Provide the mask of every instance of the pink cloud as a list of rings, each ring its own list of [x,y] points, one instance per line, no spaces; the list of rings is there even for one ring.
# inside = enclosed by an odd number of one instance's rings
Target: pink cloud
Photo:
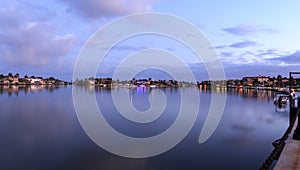
[[[115,16],[124,15],[137,12],[147,12],[152,11],[152,5],[153,1],[149,0],[96,0],[83,1],[79,0],[61,0],[66,2],[69,6],[68,11],[70,12],[79,14],[87,18],[95,18],[111,16]]]
[[[55,28],[51,25],[38,22],[33,22],[29,20],[33,20],[21,11],[16,8],[8,8],[6,9],[0,9],[0,26],[3,28],[0,31],[0,53],[2,62],[10,66],[43,66],[56,61],[68,55],[75,44],[76,38],[73,34],[59,35],[55,33]],[[12,22],[6,22],[7,20]]]

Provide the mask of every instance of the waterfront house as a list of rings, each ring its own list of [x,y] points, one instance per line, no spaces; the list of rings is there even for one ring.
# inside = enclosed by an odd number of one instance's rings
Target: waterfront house
[[[28,78],[29,81],[31,85],[44,85],[45,83],[43,79],[41,78]]]
[[[99,78],[95,80],[95,84],[101,86],[111,86],[112,84],[112,78]]]
[[[255,77],[244,77],[242,78],[243,86],[253,86],[254,78]]]
[[[260,76],[250,77],[243,77],[242,80],[244,86],[251,86],[249,87],[256,86],[264,86],[268,85],[268,83],[270,79],[270,77],[264,76],[258,75]]]
[[[236,79],[231,79],[226,81],[226,86],[230,88],[236,88],[242,86],[241,81],[242,80]]]
[[[88,82],[89,85],[95,85],[95,80],[93,79],[89,79]]]
[[[10,83],[8,79],[4,78],[0,80],[0,85],[9,85],[9,83]]]
[[[264,76],[258,75],[260,76],[258,76],[253,79],[257,79],[257,80],[259,83],[265,85],[263,84],[267,84],[270,79],[270,77]]]

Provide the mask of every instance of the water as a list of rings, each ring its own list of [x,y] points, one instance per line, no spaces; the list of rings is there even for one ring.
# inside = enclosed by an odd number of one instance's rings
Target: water
[[[273,148],[271,142],[281,137],[288,125],[288,112],[284,112],[284,108],[276,109],[273,105],[274,92],[256,91],[229,90],[226,94],[221,90],[208,91],[199,89],[200,93],[200,110],[196,122],[187,137],[174,148],[167,152],[155,157],[140,159],[123,158],[112,154],[102,149],[89,138],[80,125],[74,110],[71,87],[49,88],[33,87],[21,88],[12,87],[0,88],[0,169],[11,170],[26,169],[37,170],[56,169],[54,170],[77,169],[95,170],[102,169],[144,169],[148,170],[183,169],[258,169]],[[151,123],[142,124],[126,121],[117,111],[113,104],[111,96],[112,91],[121,92],[123,88],[109,90],[91,87],[92,88],[77,89],[90,94],[95,93],[99,106],[106,119],[114,129],[129,136],[136,137],[147,137],[154,136],[166,130],[176,119],[180,105],[180,93],[190,93],[189,89],[163,89],[168,101],[165,112],[158,119]],[[227,99],[224,113],[221,122],[213,135],[203,145],[197,142],[210,105],[211,93],[218,95],[226,95]],[[130,90],[130,100],[137,110],[145,111],[151,107],[148,97],[156,94],[147,89]],[[122,142],[118,145],[126,147]]]

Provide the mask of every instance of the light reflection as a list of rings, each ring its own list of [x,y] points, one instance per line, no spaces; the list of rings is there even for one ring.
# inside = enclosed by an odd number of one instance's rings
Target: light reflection
[[[218,87],[214,89],[205,88],[204,86],[204,88],[200,88],[199,91],[205,93],[212,93],[225,94],[225,93],[228,95],[236,95],[240,96],[244,98],[254,98],[259,100],[263,100],[270,101],[276,96],[276,92],[274,91],[259,90],[253,89],[234,88],[222,88]]]
[[[66,87],[68,86],[54,85],[13,85],[9,86],[3,85],[5,86],[0,86],[0,94],[1,96],[6,94],[10,96],[14,95],[17,96],[18,96],[21,91],[24,94],[28,94],[29,91],[31,94],[35,93],[39,93],[43,91],[53,92],[53,91],[58,89],[59,88]]]

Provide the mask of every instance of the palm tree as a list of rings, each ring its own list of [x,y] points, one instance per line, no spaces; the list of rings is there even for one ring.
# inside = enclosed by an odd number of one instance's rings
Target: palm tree
[[[258,86],[259,82],[257,78],[256,77],[253,81],[253,86]]]
[[[16,78],[19,78],[19,73],[17,73],[13,76]]]
[[[282,85],[282,77],[283,76],[279,75],[277,77],[277,86],[281,87]]]
[[[277,77],[277,80],[281,80],[282,78],[281,74],[280,76],[279,74]]]

